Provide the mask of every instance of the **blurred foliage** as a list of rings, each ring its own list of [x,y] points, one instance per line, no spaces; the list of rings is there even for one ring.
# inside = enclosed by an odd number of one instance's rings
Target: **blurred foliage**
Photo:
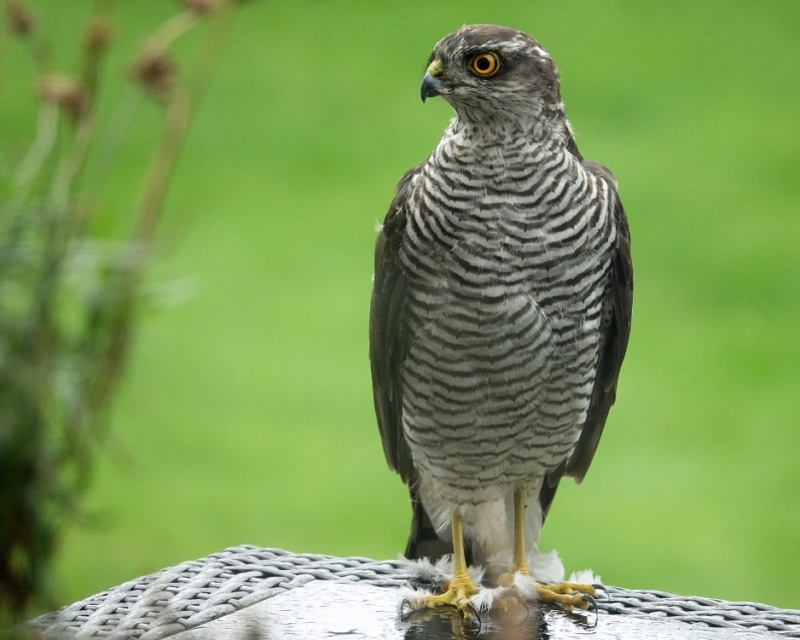
[[[163,249],[152,280],[173,282],[172,297],[193,300],[142,322],[131,367],[113,414],[119,441],[110,460],[101,459],[87,502],[98,517],[90,527],[70,528],[57,566],[64,603],[141,575],[242,542],[309,552],[394,558],[404,547],[410,516],[405,487],[385,466],[372,408],[367,349],[367,320],[375,220],[382,219],[400,175],[431,152],[451,114],[443,101],[419,102],[419,83],[433,43],[465,22],[493,22],[523,29],[541,41],[560,66],[567,109],[583,154],[614,170],[631,223],[637,279],[633,331],[617,400],[592,467],[581,487],[564,482],[543,531],[542,548],[557,548],[568,570],[591,567],[610,584],[800,607],[800,585],[795,579],[800,550],[800,395],[800,263],[796,258],[800,233],[800,130],[795,124],[800,95],[800,4],[778,0],[645,3],[634,0],[522,0],[499,3],[459,0],[386,2],[269,0],[234,16],[235,33],[181,156],[159,232]],[[141,165],[152,145],[156,110],[144,107],[112,166],[94,228],[112,231],[135,197]],[[36,124],[30,103],[29,60],[7,43],[3,55],[0,137],[10,150],[22,145]],[[173,4],[151,0],[117,5],[115,34],[122,50],[144,39],[150,26],[169,17]],[[88,15],[84,3],[37,1],[52,43],[68,43]],[[107,68],[119,75],[125,59],[111,51]],[[122,82],[108,81],[108,96],[120,95]]]
[[[82,515],[81,497],[89,483],[96,449],[106,430],[109,407],[125,367],[140,298],[140,285],[168,181],[196,99],[200,96],[219,45],[218,29],[209,35],[194,78],[180,85],[170,49],[176,39],[199,24],[209,14],[222,19],[232,5],[226,2],[191,2],[152,32],[128,67],[129,87],[118,108],[128,121],[147,93],[164,107],[165,120],[136,204],[130,208],[118,234],[98,234],[93,224],[109,167],[113,163],[130,124],[118,117],[107,126],[97,126],[103,65],[113,35],[111,0],[97,0],[82,35],[73,31],[71,40],[81,53],[77,73],[58,72],[57,50],[38,29],[39,19],[47,19],[21,0],[7,0],[4,6],[6,45],[26,51],[33,60],[35,129],[24,154],[4,149],[0,174],[0,617],[21,615],[31,606],[47,604],[51,586],[50,565],[67,522]]]

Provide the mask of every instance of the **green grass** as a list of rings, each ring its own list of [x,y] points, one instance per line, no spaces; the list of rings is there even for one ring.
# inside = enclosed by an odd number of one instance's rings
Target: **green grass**
[[[550,50],[561,68],[564,97],[584,155],[609,165],[619,179],[632,230],[637,281],[633,332],[616,405],[591,471],[581,487],[564,482],[544,531],[542,547],[557,548],[569,569],[591,567],[612,584],[800,607],[800,464],[800,261],[800,143],[799,4],[780,2],[587,3],[579,0],[491,3],[467,1],[384,3],[281,1],[248,4],[237,18],[225,57],[185,147],[162,230],[164,245],[152,282],[188,277],[191,302],[143,314],[132,365],[115,414],[115,437],[98,470],[88,502],[97,515],[89,525],[68,528],[57,570],[61,599],[71,601],[157,569],[241,543],[336,554],[393,557],[403,548],[410,516],[401,480],[386,469],[373,413],[367,351],[367,319],[375,221],[382,218],[402,171],[429,154],[451,114],[443,101],[419,104],[418,83],[432,45],[448,32],[467,22],[499,22],[531,32]],[[33,126],[24,57],[16,44],[6,43],[3,55],[0,137],[8,149],[19,148]],[[107,202],[109,220],[130,208],[157,112],[149,107],[118,168]],[[120,4],[118,31],[123,51],[172,9],[169,3]],[[72,30],[82,16],[53,0],[40,3],[65,66],[75,57]],[[124,61],[118,55],[110,64],[115,75]]]

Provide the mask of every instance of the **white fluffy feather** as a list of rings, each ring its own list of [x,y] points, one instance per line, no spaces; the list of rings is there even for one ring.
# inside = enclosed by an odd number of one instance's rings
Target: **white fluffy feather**
[[[563,582],[565,574],[564,566],[556,551],[553,550],[548,552],[544,553],[538,551],[528,554],[527,561],[530,574],[537,581],[543,583],[554,583]]]
[[[428,581],[440,584],[452,577],[453,573],[453,559],[452,555],[447,555],[440,558],[434,563],[426,558],[410,560],[401,556],[399,559],[401,565],[408,573],[417,578]],[[480,585],[483,580],[485,572],[485,568],[481,566],[468,566],[468,571],[473,581],[476,585]]]
[[[475,608],[480,612],[488,611],[492,609],[496,600],[509,590],[504,587],[497,587],[495,588],[481,588],[479,592],[470,599]]]
[[[594,574],[591,569],[583,569],[585,570],[576,571],[571,574],[567,582],[595,585],[603,585],[602,578],[598,575]]]

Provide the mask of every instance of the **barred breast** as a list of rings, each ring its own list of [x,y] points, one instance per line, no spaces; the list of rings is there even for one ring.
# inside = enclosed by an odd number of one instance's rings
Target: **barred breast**
[[[568,458],[575,446],[590,403],[601,338],[599,333],[615,232],[609,186],[585,170],[578,159],[563,148],[542,146],[508,133],[501,143],[476,139],[455,122],[414,180],[400,258],[409,279],[407,306],[408,345],[403,375],[403,429],[421,478],[434,478],[441,498],[462,504],[503,498],[510,487],[529,485]]]

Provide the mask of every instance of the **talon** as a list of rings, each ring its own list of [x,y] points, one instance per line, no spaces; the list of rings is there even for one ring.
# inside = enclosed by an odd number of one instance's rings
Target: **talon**
[[[472,602],[468,600],[467,605],[473,616],[464,616],[464,620],[465,626],[464,630],[466,635],[471,637],[479,634],[482,626],[482,622],[478,610]]]
[[[591,624],[591,628],[594,629],[597,627],[599,619],[599,610],[597,609],[596,602],[595,603],[595,607],[594,611],[595,615],[593,623]]]
[[[590,585],[596,592],[601,592],[605,594],[607,601],[611,602],[611,595],[609,591],[605,585],[597,583],[597,584],[594,583]]]
[[[404,597],[400,604],[400,608],[399,612],[401,621],[407,620],[408,618],[414,610],[414,609],[410,600]]]

